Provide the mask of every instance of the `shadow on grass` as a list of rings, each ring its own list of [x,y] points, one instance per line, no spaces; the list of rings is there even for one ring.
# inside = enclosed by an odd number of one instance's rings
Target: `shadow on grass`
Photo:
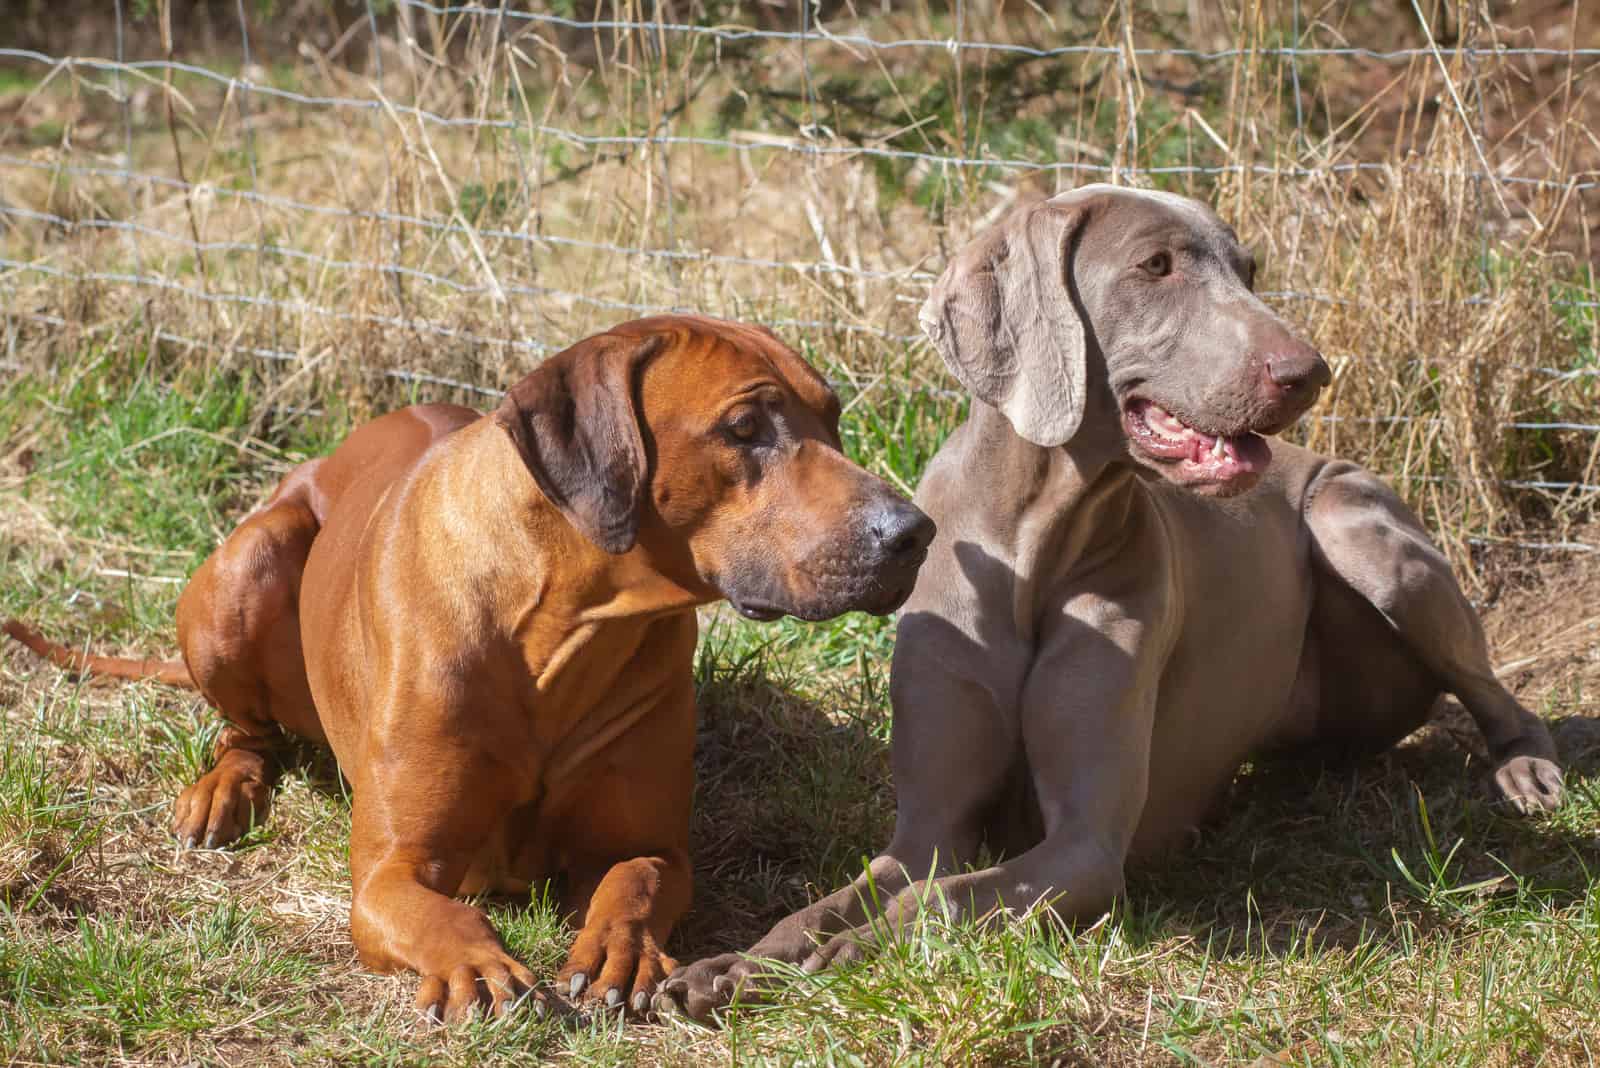
[[[1600,770],[1600,721],[1578,714],[1549,720],[1569,784],[1566,805],[1554,815],[1523,818],[1493,800],[1488,792],[1489,766],[1475,728],[1454,700],[1445,700],[1428,725],[1389,752],[1355,761],[1325,762],[1312,758],[1278,758],[1242,772],[1194,847],[1129,871],[1130,912],[1152,938],[1188,933],[1220,954],[1292,950],[1313,929],[1317,943],[1350,947],[1414,921],[1432,929],[1532,908],[1561,908],[1585,901],[1600,866],[1600,840],[1592,830],[1600,795],[1592,785]]]
[[[1457,921],[1452,904],[1527,903],[1526,893],[1555,908],[1583,900],[1600,865],[1600,841],[1591,830],[1600,795],[1586,785],[1600,775],[1600,721],[1577,715],[1550,721],[1567,774],[1570,808],[1551,817],[1522,818],[1491,801],[1487,791],[1488,768],[1476,730],[1452,701],[1428,725],[1399,746],[1377,756],[1336,763],[1283,757],[1245,769],[1195,845],[1129,871],[1130,937],[1192,936],[1220,955],[1289,950],[1314,928],[1318,944],[1352,947],[1420,915],[1431,928]],[[694,905],[673,935],[673,953],[682,961],[748,947],[784,916],[850,880],[891,835],[895,801],[888,774],[888,747],[866,719],[831,714],[759,672],[703,686],[697,756],[698,782],[692,843],[696,877]],[[1409,883],[1396,857],[1421,885]]]
[[[296,736],[285,731],[283,744],[277,752],[279,775],[277,791],[290,776],[302,780],[310,790],[321,796],[338,802],[345,818],[350,818],[351,787],[329,745]],[[207,714],[215,715],[215,711],[207,708]]]
[[[696,748],[697,782],[691,842],[696,885],[692,907],[673,935],[673,953],[684,961],[749,946],[780,918],[850,879],[873,852],[887,841],[895,812],[887,743],[875,719],[883,713],[864,700],[859,686],[843,685],[825,708],[795,692],[803,688],[769,676],[762,667],[716,665],[701,673],[699,730]]]

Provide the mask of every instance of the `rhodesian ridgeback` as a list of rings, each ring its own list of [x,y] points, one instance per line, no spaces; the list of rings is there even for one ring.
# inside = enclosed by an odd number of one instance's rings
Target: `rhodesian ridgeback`
[[[725,597],[749,619],[824,619],[853,609],[886,614],[905,601],[935,530],[930,519],[840,452],[839,402],[822,377],[766,330],[702,318],[659,317],[626,324],[570,347],[515,384],[492,415],[444,404],[409,407],[357,428],[332,455],[298,466],[198,569],[178,602],[181,663],[82,657],[13,622],[7,631],[58,663],[82,671],[191,680],[225,719],[213,768],[178,797],[172,827],[185,844],[226,845],[265,816],[284,731],[330,744],[353,791],[350,853],[353,942],[369,968],[419,972],[418,1009],[453,1021],[480,1008],[500,1014],[536,988],[534,975],[506,951],[484,912],[456,898],[489,891],[525,895],[533,883],[559,876],[579,934],[558,979],[568,994],[642,1012],[674,964],[662,947],[690,900],[689,821],[693,781],[695,608]]]
[[[1124,888],[1124,864],[1188,839],[1250,756],[1284,748],[1355,752],[1386,749],[1422,724],[1442,691],[1459,697],[1487,741],[1494,791],[1519,812],[1556,808],[1564,787],[1549,731],[1494,678],[1479,620],[1413,512],[1371,472],[1268,438],[1295,423],[1332,377],[1322,357],[1254,294],[1255,262],[1230,229],[1200,202],[1166,194],[1094,185],[1022,208],[958,252],[935,285],[920,318],[943,359],[974,398],[970,417],[930,463],[914,498],[942,530],[899,624],[891,680],[897,818],[891,843],[856,883],[781,921],[751,950],[695,963],[668,980],[667,992],[700,1018],[723,1006],[771,958],[814,969],[860,955],[878,930],[896,931],[927,902],[971,916],[1043,901],[1066,920],[1098,916]],[[984,843],[1003,860],[974,869]]]

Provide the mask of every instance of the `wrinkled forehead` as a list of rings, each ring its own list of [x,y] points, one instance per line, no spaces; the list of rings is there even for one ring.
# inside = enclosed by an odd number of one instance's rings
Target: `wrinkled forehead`
[[[713,320],[687,319],[674,325],[678,340],[658,361],[659,373],[652,375],[692,405],[716,405],[758,383],[773,383],[793,393],[801,403],[823,415],[837,412],[839,402],[825,379],[800,356],[768,332],[745,324]]]
[[[830,426],[836,424],[842,408],[837,396],[822,374],[786,345],[763,331],[750,331],[753,336],[750,351],[761,361],[768,373],[789,389],[801,404],[821,418]]]
[[[1155,243],[1210,252],[1224,259],[1231,258],[1241,247],[1235,232],[1206,205],[1196,200],[1167,192],[1101,185],[1087,187],[1053,198],[1051,203],[1092,194],[1100,204],[1091,223],[1096,241],[1108,248],[1115,249]]]

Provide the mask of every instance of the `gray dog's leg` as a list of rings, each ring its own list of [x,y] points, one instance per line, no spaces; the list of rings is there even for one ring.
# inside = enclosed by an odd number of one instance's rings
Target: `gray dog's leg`
[[[694,1019],[708,1020],[713,1012],[730,1004],[737,997],[747,1001],[756,993],[750,981],[769,971],[771,962],[794,964],[808,958],[819,942],[862,923],[866,914],[862,901],[890,900],[908,885],[902,872],[909,869],[888,852],[870,862],[871,879],[865,873],[847,886],[784,918],[748,951],[706,958],[679,969],[663,984],[661,996],[675,1003]]]
[[[989,868],[920,881],[900,892],[876,918],[835,936],[802,963],[808,972],[864,955],[881,934],[894,938],[925,907],[936,907],[948,917],[982,917],[1001,909],[1023,909],[1040,902],[1065,921],[1083,920],[1101,914],[1123,890],[1125,861],[1142,817],[1149,784],[1150,749],[1171,587],[1160,552],[1137,553],[1140,569],[1112,566],[1079,580],[1085,595],[1068,603],[1046,627],[1020,699],[1022,742],[1033,777],[1044,827],[1044,840],[1025,853]],[[944,750],[947,755],[963,752],[953,744]]]
[[[1493,782],[1503,798],[1523,813],[1556,808],[1562,799],[1562,776],[1546,724],[1520,705],[1499,682],[1491,669],[1481,623],[1456,582],[1443,555],[1432,545],[1418,520],[1392,490],[1368,472],[1343,462],[1332,462],[1318,478],[1304,512],[1313,536],[1318,565],[1332,573],[1372,604],[1441,687],[1461,700],[1484,736],[1494,765]],[[1361,714],[1358,709],[1323,709],[1324,717]],[[1383,636],[1347,635],[1351,642],[1391,640]]]

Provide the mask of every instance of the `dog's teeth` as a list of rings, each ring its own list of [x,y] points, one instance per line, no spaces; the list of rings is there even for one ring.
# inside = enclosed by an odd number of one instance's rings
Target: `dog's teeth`
[[[1211,451],[1214,457],[1219,460],[1226,459],[1225,439],[1219,435],[1214,439],[1214,443]]]

